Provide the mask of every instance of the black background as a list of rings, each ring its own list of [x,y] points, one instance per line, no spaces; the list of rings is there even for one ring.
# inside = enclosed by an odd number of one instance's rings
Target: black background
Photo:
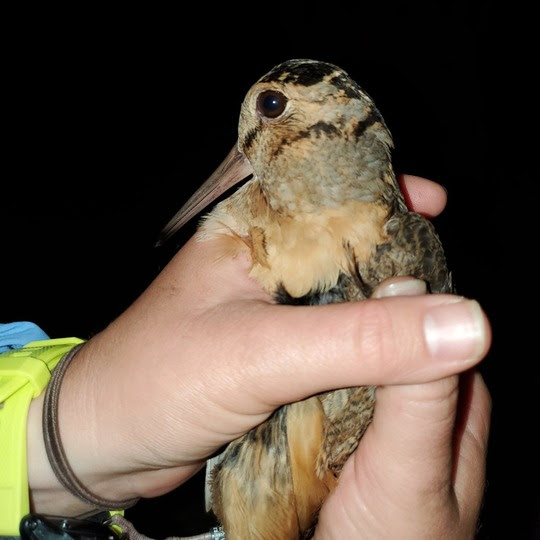
[[[5,13],[6,44],[3,71],[3,147],[0,210],[1,320],[33,320],[54,337],[68,336],[91,337],[121,312],[144,290],[177,248],[195,230],[192,222],[170,245],[160,250],[152,247],[162,226],[222,159],[235,141],[240,102],[251,84],[280,61],[295,57],[327,60],[344,68],[375,100],[395,138],[395,170],[432,178],[446,187],[450,196],[445,214],[435,220],[460,293],[479,299],[490,317],[494,331],[493,349],[481,368],[495,400],[486,497],[479,538],[533,538],[539,495],[526,492],[538,483],[538,446],[531,437],[538,430],[532,350],[525,348],[526,324],[515,314],[514,291],[526,303],[525,280],[531,273],[518,242],[523,241],[532,181],[530,141],[521,130],[527,113],[525,85],[518,85],[527,48],[512,32],[527,34],[527,16],[517,9],[496,13],[491,3],[478,1],[442,7],[438,3],[404,2],[372,4],[337,2],[299,5],[295,12],[283,3],[217,8],[192,6],[174,11],[68,9]],[[128,514],[142,530],[155,536],[201,532],[200,478],[195,478],[172,495],[142,503]]]

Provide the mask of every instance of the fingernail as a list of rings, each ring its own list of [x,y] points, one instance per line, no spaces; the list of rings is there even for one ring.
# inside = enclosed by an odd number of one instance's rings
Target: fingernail
[[[424,329],[426,342],[433,357],[442,360],[468,360],[477,359],[484,352],[487,336],[487,332],[484,317],[481,309],[477,301],[460,298],[450,303],[432,307],[424,318]]]
[[[373,298],[379,298],[397,296],[413,296],[425,294],[427,290],[425,281],[407,277],[399,277],[388,280],[376,288],[373,294]]]

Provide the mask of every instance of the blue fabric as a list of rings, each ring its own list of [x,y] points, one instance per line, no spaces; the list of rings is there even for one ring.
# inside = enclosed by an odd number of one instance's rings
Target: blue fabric
[[[22,347],[28,343],[33,341],[50,339],[48,335],[39,327],[35,324],[30,322],[22,321],[21,322],[5,323],[6,324],[0,323],[0,353],[5,352],[11,349],[17,349]]]

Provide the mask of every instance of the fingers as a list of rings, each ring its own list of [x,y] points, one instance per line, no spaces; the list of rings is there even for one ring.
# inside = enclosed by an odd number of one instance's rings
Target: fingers
[[[381,486],[395,514],[400,513],[406,518],[410,532],[402,537],[422,538],[423,531],[429,530],[431,537],[445,537],[464,538],[473,536],[484,490],[485,474],[485,460],[489,427],[490,405],[489,395],[480,375],[470,372],[459,377],[453,376],[427,384],[390,386],[378,388],[374,419],[355,457],[354,468],[357,482],[365,481]]]
[[[265,310],[251,319],[249,332],[253,334],[244,342],[251,347],[240,356],[252,356],[249,366],[257,365],[260,380],[265,382],[256,390],[272,397],[281,404],[300,399],[321,391],[348,386],[417,383],[438,379],[468,369],[480,361],[489,347],[490,333],[488,322],[479,305],[473,301],[449,295],[424,295],[418,296],[387,298],[347,304],[311,307],[272,306],[272,314]],[[280,344],[284,335],[295,335],[283,351]]]
[[[411,209],[428,217],[434,217],[441,213],[445,206],[447,199],[447,194],[444,188],[440,184],[420,177],[409,175],[401,175],[399,178],[400,185],[408,206]]]
[[[458,422],[455,444],[454,486],[457,502],[462,516],[474,521],[479,513],[485,481],[485,469],[489,432],[491,409],[491,400],[489,392],[479,372],[473,372],[462,378],[460,389],[460,399],[462,407],[458,413]],[[476,493],[476,505],[469,499],[472,492]]]
[[[413,508],[428,503],[431,498],[443,495],[446,501],[448,487],[452,480],[452,444],[458,393],[458,376],[452,376],[441,380],[425,384],[384,386],[377,389],[377,403],[373,422],[366,445],[380,450],[380,454],[369,455],[369,459],[379,461],[373,465],[385,477],[384,481],[392,484],[397,496]]]

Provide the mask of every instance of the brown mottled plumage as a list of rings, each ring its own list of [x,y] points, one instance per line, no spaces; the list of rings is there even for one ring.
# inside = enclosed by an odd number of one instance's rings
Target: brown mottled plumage
[[[407,209],[391,165],[392,140],[385,123],[370,97],[341,69],[330,64],[308,60],[292,60],[275,67],[249,90],[241,109],[238,145],[216,177],[212,177],[173,219],[163,233],[167,237],[227,187],[252,172],[254,177],[205,217],[198,233],[199,240],[221,237],[224,256],[233,256],[240,250],[248,250],[252,258],[251,276],[283,304],[323,304],[367,299],[380,281],[393,276],[411,275],[426,281],[431,292],[450,292],[451,283],[441,244],[430,222]],[[336,484],[339,473],[371,421],[375,400],[375,389],[369,386],[331,391],[279,408],[268,420],[227,446],[212,474],[212,507],[224,527],[228,540],[308,538],[312,533],[321,504]]]

